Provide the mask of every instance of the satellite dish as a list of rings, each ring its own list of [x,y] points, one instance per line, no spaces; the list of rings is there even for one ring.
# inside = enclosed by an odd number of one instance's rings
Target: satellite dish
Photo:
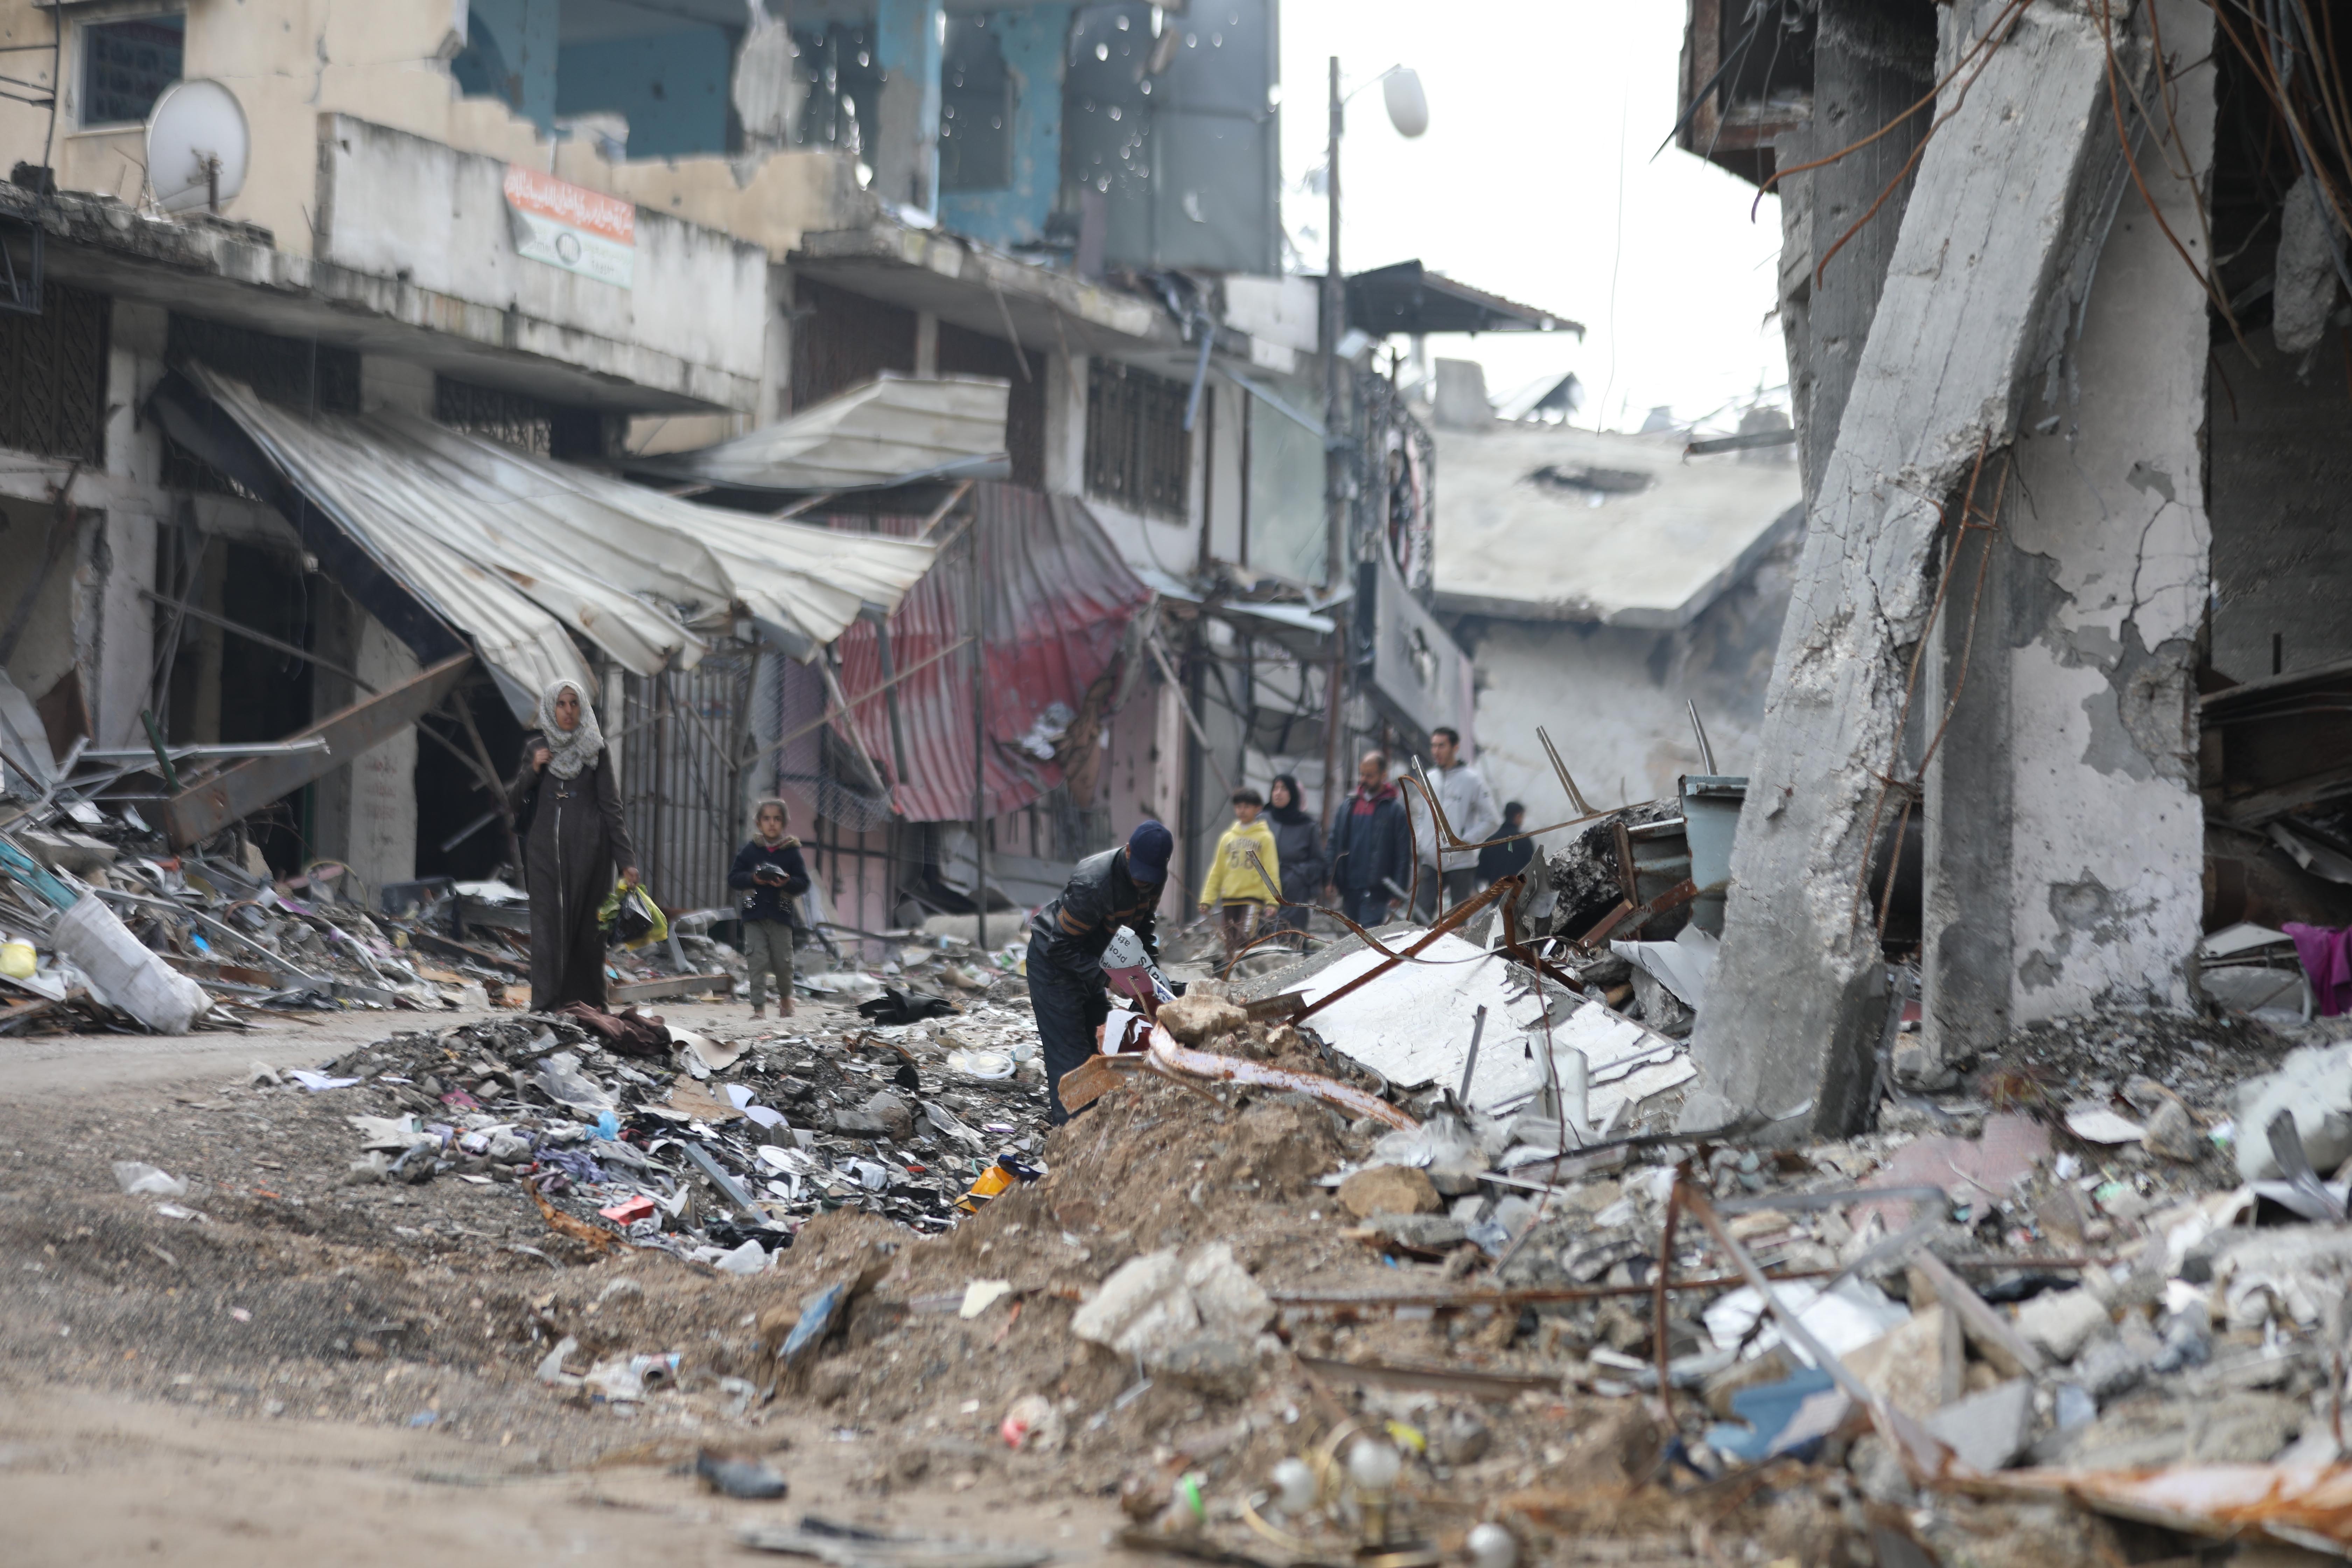
[[[1386,75],[1382,82],[1383,98],[1388,115],[1395,131],[1408,139],[1420,137],[1429,125],[1429,108],[1417,71],[1401,66]]]
[[[216,80],[196,79],[175,83],[160,97],[149,118],[145,135],[148,182],[162,210],[173,213],[219,206],[240,193],[247,174],[251,142],[246,117],[234,93]]]

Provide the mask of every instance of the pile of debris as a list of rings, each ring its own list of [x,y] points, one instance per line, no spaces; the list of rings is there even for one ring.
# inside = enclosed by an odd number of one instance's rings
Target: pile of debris
[[[764,1317],[758,1386],[895,1437],[875,1485],[1011,1466],[1040,1494],[1105,1482],[1099,1455],[1125,1454],[1130,1546],[1274,1565],[1378,1552],[1501,1564],[1609,1538],[1613,1550],[1699,1562],[1732,1538],[1804,1562],[2126,1560],[2111,1515],[2194,1536],[2352,1547],[2339,1436],[2352,1241],[2352,1046],[2315,1046],[2286,1058],[2262,1030],[2211,1028],[2175,1072],[2145,1073],[2147,1023],[2121,1018],[2084,1032],[2062,1072],[2011,1059],[1941,1098],[1889,1100],[1878,1131],[1845,1142],[1780,1151],[1668,1131],[1676,1084],[1640,1092],[1640,1073],[1680,1062],[1679,1045],[1501,955],[1463,963],[1438,942],[1402,963],[1357,944],[1236,988],[1197,984],[1160,1008],[1147,1052],[1091,1062],[1064,1090],[1089,1106],[976,1216],[928,1241],[860,1203],[813,1222],[775,1266],[788,1296]],[[1595,1038],[1605,1019],[1631,1032],[1632,1070],[1588,1050],[1581,1115],[1565,1073],[1538,1066],[1545,1031]],[[1440,984],[1489,1010],[1484,1027],[1430,1026],[1417,993]],[[775,1047],[798,1079],[845,1046]],[[1353,996],[1377,1004],[1371,1020],[1342,1019]]]
[[[1035,1177],[1044,1128],[1042,1079],[1034,1047],[997,1074],[941,1026],[877,1026],[832,1040],[784,1027],[728,1043],[671,1026],[634,1008],[612,1016],[576,1005],[558,1014],[492,1019],[443,1031],[402,1033],[349,1052],[300,1079],[308,1089],[348,1097],[360,1144],[348,1181],[427,1184],[440,1176],[518,1184],[556,1233],[596,1250],[648,1246],[737,1272],[761,1270],[809,1217],[843,1207],[886,1217],[924,1233],[949,1227],[971,1194]]]

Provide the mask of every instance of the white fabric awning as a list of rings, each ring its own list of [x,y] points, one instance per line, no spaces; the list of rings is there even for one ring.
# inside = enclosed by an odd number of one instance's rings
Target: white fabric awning
[[[514,701],[531,700],[556,677],[589,678],[572,633],[601,647],[624,668],[641,676],[698,663],[706,645],[697,630],[746,613],[804,653],[833,641],[869,604],[887,613],[930,566],[931,546],[879,535],[850,534],[697,505],[581,468],[547,460],[391,409],[362,416],[300,415],[263,401],[244,384],[199,366],[188,373],[298,489],[389,575],[473,643]]]

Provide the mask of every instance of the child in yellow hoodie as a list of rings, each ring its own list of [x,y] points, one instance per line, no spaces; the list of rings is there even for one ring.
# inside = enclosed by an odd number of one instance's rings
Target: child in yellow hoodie
[[[1246,946],[1258,927],[1261,912],[1279,907],[1281,878],[1276,842],[1269,826],[1259,819],[1265,799],[1255,790],[1245,786],[1234,791],[1230,798],[1235,820],[1218,841],[1198,904],[1203,916],[1213,907],[1222,905],[1223,943],[1228,963]]]

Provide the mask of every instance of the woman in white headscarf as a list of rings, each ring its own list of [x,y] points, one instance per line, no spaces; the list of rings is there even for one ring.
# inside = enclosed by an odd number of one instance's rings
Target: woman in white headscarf
[[[612,887],[615,866],[624,882],[634,887],[639,879],[634,848],[624,819],[614,765],[586,694],[577,681],[562,678],[542,693],[537,715],[539,728],[525,737],[521,766],[509,789],[521,839],[531,912],[532,1007],[544,1012],[577,1001],[602,1010],[606,1006],[604,971],[605,942],[596,911]]]

